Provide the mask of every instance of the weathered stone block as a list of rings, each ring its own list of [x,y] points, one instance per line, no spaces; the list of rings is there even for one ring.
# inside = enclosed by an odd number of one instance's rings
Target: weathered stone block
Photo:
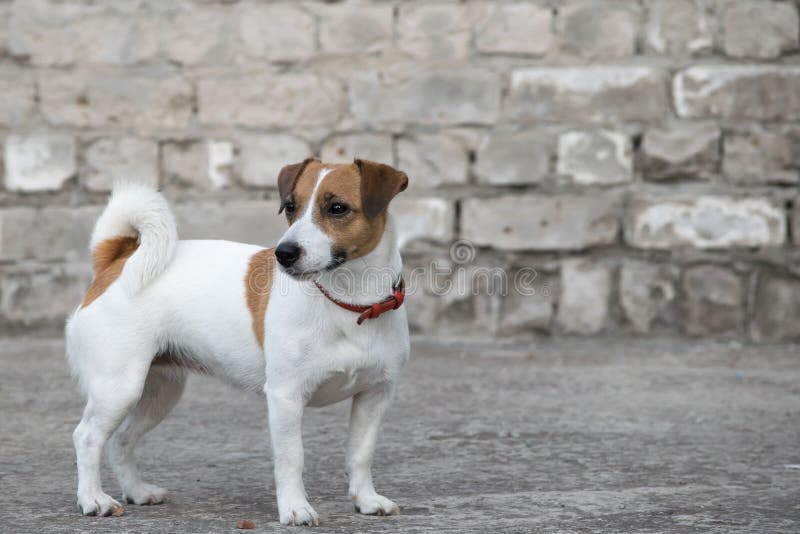
[[[76,63],[128,65],[154,58],[159,48],[156,18],[150,18],[127,10],[126,6],[97,3],[60,2],[52,0],[32,0],[13,3],[10,16],[8,35],[10,50],[12,54],[29,58],[33,64],[45,66],[63,66]]]
[[[394,159],[391,136],[382,134],[370,133],[366,134],[355,134],[337,135],[330,138],[322,145],[321,156],[322,161],[332,163],[352,163],[355,158],[366,159],[392,165]]]
[[[340,3],[322,7],[319,11],[320,29],[319,39],[321,47],[324,52],[340,53],[365,53],[373,52],[385,47],[391,43],[393,30],[393,6],[389,4]]]
[[[87,147],[84,157],[84,164],[80,174],[82,184],[87,188],[93,191],[110,191],[115,180],[150,184],[157,187],[159,180],[158,155],[158,145],[153,141],[131,137],[104,137],[93,141]]]
[[[554,313],[555,303],[559,289],[558,278],[532,267],[525,267],[508,270],[508,295],[501,297],[499,324],[499,334],[504,335],[527,334],[537,332],[549,332]]]
[[[203,63],[213,58],[224,61],[223,50],[226,34],[228,30],[226,22],[228,10],[210,5],[189,5],[183,6],[179,5],[177,9],[166,10],[160,17],[159,37],[163,54],[171,60],[184,65],[195,65]]]
[[[0,210],[0,260],[17,260],[32,259],[47,260],[64,259],[73,260],[77,259],[89,261],[89,240],[93,226],[102,208],[97,206],[75,208],[58,206],[45,208],[14,207]]]
[[[435,72],[414,72],[400,78],[389,79],[377,72],[357,77],[349,81],[350,112],[359,120],[367,124],[400,124],[413,123],[437,125],[448,124],[492,123],[496,118],[500,100],[500,84],[496,74],[482,70],[450,71],[443,70]]]
[[[475,170],[479,182],[498,185],[540,183],[550,174],[550,162],[555,152],[554,137],[550,132],[538,130],[528,130],[519,132],[493,131],[486,135],[479,146],[476,159]]]
[[[584,2],[564,6],[559,11],[557,23],[561,51],[588,59],[628,57],[634,55],[636,48],[636,42],[639,31],[641,15],[640,8],[632,3]]]
[[[724,39],[723,43],[725,53],[730,56],[739,58],[744,57],[764,59],[779,57],[783,51],[797,49],[799,42],[800,23],[798,19],[797,6],[792,2],[740,0],[726,4],[722,17]]]
[[[173,207],[181,239],[223,239],[268,246],[276,244],[288,226],[284,216],[278,214],[279,203],[275,200],[255,201],[207,202],[174,204]]]
[[[468,175],[469,159],[466,147],[456,138],[442,134],[419,134],[414,136],[400,138],[397,145],[398,167],[409,175],[409,188],[413,190],[431,189],[444,185],[465,183]]]
[[[478,50],[489,53],[510,54],[543,55],[548,51],[551,45],[552,38],[550,29],[552,21],[552,10],[546,7],[520,2],[513,3],[494,3],[490,7],[491,12],[477,28],[476,43]]]
[[[199,189],[212,190],[224,188],[231,183],[230,175],[233,163],[233,148],[231,143],[227,141],[208,140],[204,141],[176,143],[166,143],[162,145],[162,169],[166,181],[175,180]]]
[[[486,7],[481,3],[401,3],[398,17],[398,46],[416,59],[457,59],[467,57],[473,25],[483,18]]]
[[[517,194],[490,198],[476,198],[466,199],[462,202],[461,217],[462,236],[480,246],[489,246],[502,250],[576,250],[615,243],[619,229],[618,212],[619,197],[609,194],[582,196],[567,194],[550,196],[527,194]]]
[[[595,131],[577,131],[564,133],[559,137],[558,148],[557,172],[567,182],[579,185],[609,185],[630,182],[633,177],[633,151],[630,138],[624,134],[603,130]]]
[[[784,209],[779,202],[760,197],[740,198],[704,195],[697,197],[634,197],[629,204],[625,224],[625,238],[630,245],[641,248],[664,249],[673,247],[688,246],[704,249],[713,249],[739,247],[766,247],[783,245],[786,238],[786,226]]]
[[[676,298],[675,281],[677,277],[677,270],[672,266],[660,264],[653,264],[637,261],[625,261],[621,267],[620,276],[619,298],[625,320],[630,324],[634,332],[644,334],[649,333],[656,323],[671,324],[674,319],[674,305]]]
[[[11,126],[16,126],[30,121],[35,107],[35,86],[33,77],[27,72],[5,70],[0,73],[0,93],[3,97],[0,101],[0,125]]]
[[[241,134],[239,141],[240,149],[236,164],[239,176],[246,185],[257,187],[276,187],[279,171],[285,165],[302,161],[312,155],[312,150],[308,142],[289,134]]]
[[[512,71],[510,92],[504,107],[504,117],[510,121],[553,120],[590,120],[594,121],[617,120],[654,120],[670,114],[664,74],[658,70],[646,67],[540,67],[516,70]]]
[[[700,5],[693,0],[656,0],[650,4],[645,32],[645,42],[647,49],[657,53],[682,56],[697,54],[710,51],[713,45],[713,37],[711,25],[707,15]]]
[[[726,135],[724,141],[724,151],[723,170],[726,178],[735,183],[744,184],[783,183],[790,184],[799,182],[800,174],[796,166],[793,143],[789,136],[776,132],[757,131],[732,133]]]
[[[710,336],[740,333],[743,324],[744,312],[742,304],[742,281],[739,276],[727,269],[713,265],[701,265],[687,269],[683,278],[683,290],[686,300],[685,304],[686,308],[684,330],[689,336]]]
[[[751,337],[756,341],[761,342],[765,341],[770,342],[793,340],[800,338],[800,321],[796,318],[800,317],[800,279],[775,273],[763,272],[758,274],[754,301],[751,306],[752,310],[752,316],[749,327]]]
[[[339,119],[344,102],[343,89],[339,82],[309,74],[287,74],[279,76],[256,74],[231,77],[201,79],[198,84],[199,119],[204,124],[264,127],[291,127],[331,125]]]
[[[315,26],[313,16],[298,6],[278,4],[247,3],[242,5],[237,12],[239,45],[244,53],[250,57],[275,61],[292,61],[301,60],[311,57],[315,50],[314,36]]]
[[[0,278],[0,312],[4,320],[22,327],[29,327],[49,325],[61,329],[65,320],[79,305],[92,277],[91,269],[88,263],[67,263],[69,264],[27,266],[23,268],[18,268],[4,272]]]
[[[673,88],[676,110],[680,117],[705,117],[736,120],[795,120],[800,118],[800,67],[787,65],[777,66],[766,65],[748,66],[701,66],[691,67],[679,73],[674,79]]]
[[[140,130],[161,129],[178,129],[186,126],[192,113],[192,87],[179,76],[169,74],[155,77],[132,76],[121,72],[105,73],[81,71],[77,72],[51,72],[41,73],[39,79],[42,114],[53,124],[87,127],[118,126],[122,125]]]
[[[4,148],[5,174],[5,188],[14,191],[29,192],[58,190],[76,172],[76,154],[75,141],[73,137],[60,134],[43,133],[27,135],[10,135],[6,138]]]
[[[667,128],[654,128],[645,133],[642,144],[642,153],[644,177],[648,180],[661,180],[677,178],[707,178],[716,172],[719,165],[721,131],[714,125],[701,125],[683,124]]]
[[[567,333],[574,333],[584,335],[596,334],[604,330],[607,321],[609,301],[611,290],[611,271],[609,267],[601,263],[590,260],[576,259],[569,259],[562,262],[561,271],[560,294],[556,319],[559,326]]]
[[[452,241],[455,222],[455,211],[452,201],[440,198],[420,198],[400,195],[392,201],[390,212],[395,219],[399,247],[404,247],[411,242],[419,239],[442,243]]]

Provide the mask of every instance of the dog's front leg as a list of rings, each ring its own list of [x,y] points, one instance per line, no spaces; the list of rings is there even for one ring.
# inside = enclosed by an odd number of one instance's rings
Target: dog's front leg
[[[399,507],[393,502],[375,491],[372,479],[371,468],[379,427],[392,398],[393,390],[390,385],[381,385],[359,393],[353,397],[351,413],[347,458],[347,468],[349,476],[349,494],[354,503],[356,511],[365,514],[389,515],[399,513]]]
[[[285,388],[273,389],[266,385],[265,389],[268,405],[270,433],[274,460],[274,471],[280,523],[287,525],[318,525],[319,520],[318,515],[308,502],[302,478],[304,463],[304,456],[302,440],[302,421],[304,402],[302,394],[299,390]]]

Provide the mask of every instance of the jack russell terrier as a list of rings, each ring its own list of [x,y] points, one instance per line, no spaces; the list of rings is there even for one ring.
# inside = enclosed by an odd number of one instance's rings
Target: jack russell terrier
[[[409,358],[409,338],[401,271],[402,265],[393,222],[386,209],[394,196],[408,187],[407,175],[389,166],[359,159],[352,164],[328,165],[311,158],[283,168],[277,178],[282,211],[290,224],[275,249],[213,239],[178,241],[175,221],[163,196],[151,188],[139,185],[117,186],[91,237],[94,278],[83,300],[66,325],[66,355],[88,401],[74,435],[78,475],[77,504],[84,515],[122,515],[124,508],[101,488],[99,467],[104,446],[127,503],[154,504],[164,502],[166,490],[143,481],[134,461],[136,442],[162,420],[181,397],[188,372],[193,370],[215,375],[248,390],[263,390],[267,399],[279,519],[283,525],[318,525],[318,515],[308,501],[302,477],[304,462],[301,426],[305,406],[324,406],[352,397],[347,456],[350,495],[359,513],[385,515],[399,513],[398,505],[374,491],[371,468],[379,426],[391,399],[402,367]]]

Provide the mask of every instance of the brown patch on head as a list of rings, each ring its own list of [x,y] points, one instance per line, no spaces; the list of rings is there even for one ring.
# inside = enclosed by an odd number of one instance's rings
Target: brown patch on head
[[[108,287],[119,277],[127,260],[138,248],[138,238],[129,236],[121,236],[103,240],[95,246],[92,254],[94,278],[81,304],[81,308],[85,308],[105,292]]]
[[[247,305],[252,317],[252,329],[259,344],[263,349],[264,343],[264,320],[271,290],[275,266],[274,249],[265,249],[253,255],[250,260],[245,280],[245,294]]]

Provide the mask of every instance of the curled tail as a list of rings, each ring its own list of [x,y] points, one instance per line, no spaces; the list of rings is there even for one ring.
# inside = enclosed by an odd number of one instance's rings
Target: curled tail
[[[95,278],[121,259],[125,262],[119,279],[130,295],[134,295],[165,270],[172,258],[177,241],[177,230],[173,215],[164,197],[152,187],[147,185],[122,183],[115,185],[109,203],[95,224],[90,243]]]

